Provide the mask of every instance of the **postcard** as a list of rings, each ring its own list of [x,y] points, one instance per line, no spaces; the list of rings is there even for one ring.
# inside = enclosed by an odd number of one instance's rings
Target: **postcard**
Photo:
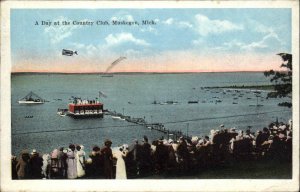
[[[1,191],[295,191],[299,189],[299,1],[268,1],[126,1],[122,2],[102,1],[1,1]]]

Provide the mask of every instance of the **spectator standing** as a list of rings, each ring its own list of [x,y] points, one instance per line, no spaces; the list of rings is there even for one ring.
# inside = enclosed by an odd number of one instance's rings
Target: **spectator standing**
[[[75,145],[71,144],[69,145],[69,149],[67,153],[67,167],[68,165],[67,172],[67,178],[70,179],[76,179],[77,177],[77,163],[76,156]]]
[[[104,171],[104,175],[106,179],[112,179],[113,177],[113,158],[112,154],[111,145],[112,144],[111,140],[107,139],[104,144],[105,145],[101,150],[101,155],[103,155]]]
[[[32,176],[32,179],[40,179],[42,178],[41,171],[42,173],[43,160],[39,155],[39,153],[34,149],[33,148],[32,155],[29,162],[30,164]]]
[[[140,171],[141,175],[143,175],[150,172],[152,167],[152,163],[151,150],[151,146],[148,142],[148,140],[147,136],[144,136],[143,139],[143,144],[141,146],[141,154],[142,152],[140,163]]]
[[[21,153],[17,163],[16,167],[18,178],[19,179],[29,179],[31,175],[30,170],[31,170],[29,162],[30,158],[30,156],[27,150],[23,150]]]
[[[77,162],[77,174],[78,178],[80,178],[84,176],[85,174],[85,153],[83,149],[85,148],[81,145],[82,146],[77,145],[76,147],[77,151],[76,155],[78,156],[76,156]]]

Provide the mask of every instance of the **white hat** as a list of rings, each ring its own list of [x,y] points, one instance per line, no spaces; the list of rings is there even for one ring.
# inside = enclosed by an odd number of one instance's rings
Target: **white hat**
[[[197,142],[199,138],[197,136],[193,136],[191,139],[191,141],[192,143]]]
[[[84,146],[82,145],[80,145],[81,150],[84,150]]]
[[[128,144],[123,144],[123,149],[128,149],[129,145],[128,147]]]
[[[199,145],[204,143],[204,140],[202,139],[201,138],[198,142]]]

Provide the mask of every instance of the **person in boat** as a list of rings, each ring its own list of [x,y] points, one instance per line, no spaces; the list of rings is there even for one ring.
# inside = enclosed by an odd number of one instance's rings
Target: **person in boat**
[[[69,149],[67,153],[67,167],[68,165],[67,172],[67,178],[70,179],[76,179],[77,177],[77,164],[76,155],[75,146],[74,144],[70,144],[69,147]]]
[[[103,155],[104,171],[104,175],[106,179],[113,179],[113,158],[111,146],[112,144],[111,140],[107,139],[106,139],[104,143],[104,147],[101,150],[101,155]]]

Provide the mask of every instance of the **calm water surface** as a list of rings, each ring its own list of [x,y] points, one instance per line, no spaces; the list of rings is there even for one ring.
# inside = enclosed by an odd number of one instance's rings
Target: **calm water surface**
[[[116,75],[112,77],[104,77],[88,74],[80,75],[50,74],[36,75],[12,74],[12,154],[18,155],[21,150],[26,148],[30,150],[34,148],[44,153],[49,152],[60,146],[67,146],[71,143],[83,144],[88,152],[93,145],[102,145],[105,138],[111,138],[114,147],[124,143],[131,143],[133,139],[140,139],[145,135],[149,136],[150,141],[166,135],[125,121],[115,120],[105,115],[103,119],[74,119],[70,117],[62,117],[56,114],[58,108],[66,108],[72,95],[86,99],[95,99],[100,91],[106,94],[108,98],[101,98],[105,109],[122,113],[135,117],[145,118],[149,122],[156,122],[163,123],[167,129],[181,131],[190,135],[204,136],[208,134],[211,129],[219,129],[219,124],[224,124],[226,128],[234,127],[244,130],[251,125],[253,131],[261,129],[277,118],[282,122],[291,119],[292,113],[290,109],[277,106],[278,103],[288,99],[266,99],[267,92],[262,92],[258,102],[262,107],[248,106],[257,104],[257,99],[252,90],[242,90],[238,93],[228,92],[224,89],[215,89],[205,90],[200,87],[213,86],[252,85],[269,84],[269,80],[261,73],[200,73],[196,74],[150,74]],[[31,91],[50,101],[41,105],[18,105],[19,100]],[[175,105],[156,105],[152,104],[154,100],[158,102],[175,101],[179,103]],[[199,104],[187,104],[192,100],[199,100]],[[25,118],[25,116],[33,116],[33,118]]]

